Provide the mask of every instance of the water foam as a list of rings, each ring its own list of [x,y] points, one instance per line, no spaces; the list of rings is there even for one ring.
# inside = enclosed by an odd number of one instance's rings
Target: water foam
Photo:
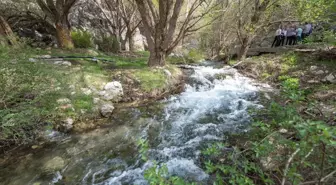
[[[157,139],[161,142],[149,151],[151,160],[155,160],[161,165],[165,164],[168,169],[169,175],[176,175],[191,181],[206,182],[209,177],[199,166],[199,161],[200,151],[206,143],[220,141],[225,138],[225,131],[232,131],[240,128],[240,126],[248,124],[250,119],[247,110],[250,106],[258,107],[257,101],[259,88],[252,80],[241,75],[234,69],[230,68],[215,69],[212,67],[199,67],[185,66],[195,71],[190,77],[190,83],[186,84],[186,91],[165,101],[167,104],[164,111],[164,119],[160,121],[163,126]],[[110,178],[103,184],[147,184],[143,176],[144,171],[151,166],[148,162],[140,167],[127,169],[120,174]],[[225,79],[216,79],[217,74],[226,75]]]

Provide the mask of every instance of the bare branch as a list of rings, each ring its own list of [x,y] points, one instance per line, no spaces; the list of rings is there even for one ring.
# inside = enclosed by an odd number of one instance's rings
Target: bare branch
[[[287,173],[288,173],[290,164],[296,155],[300,150],[300,148],[296,149],[298,150],[295,150],[294,154],[293,152],[292,154],[288,160],[286,164],[282,180],[281,185],[285,185]]]

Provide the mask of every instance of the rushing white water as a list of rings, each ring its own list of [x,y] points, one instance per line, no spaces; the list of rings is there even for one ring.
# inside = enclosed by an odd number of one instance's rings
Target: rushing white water
[[[229,131],[231,132],[236,131],[248,124],[250,120],[247,110],[250,106],[256,107],[261,106],[257,104],[259,87],[251,80],[239,74],[235,69],[229,68],[215,69],[211,67],[189,67],[194,70],[189,82],[186,86],[186,91],[179,95],[174,96],[167,100],[164,115],[164,120],[161,120],[160,125],[159,136],[155,138],[157,145],[149,151],[150,155],[150,159],[166,165],[170,175],[176,175],[191,181],[207,182],[209,177],[200,167],[199,160],[200,152],[202,145],[216,141],[222,141],[225,137],[225,132]],[[149,162],[145,164],[136,168],[132,167],[117,174],[108,179],[98,184],[148,184],[143,177],[144,170],[151,166]],[[224,79],[216,78],[216,77],[226,75]]]
[[[226,140],[226,133],[243,132],[247,129],[250,122],[250,117],[247,111],[249,107],[258,107],[258,92],[265,88],[252,80],[241,75],[234,69],[228,67],[219,69],[202,66],[197,67],[185,66],[190,69],[190,76],[184,92],[144,109],[135,109],[118,110],[117,117],[111,120],[111,128],[107,127],[83,134],[66,136],[53,133],[45,133],[56,138],[56,144],[31,151],[17,162],[0,168],[0,185],[33,184],[69,184],[98,185],[119,185],[124,184],[147,185],[148,183],[144,178],[144,172],[156,162],[160,165],[167,165],[169,175],[177,175],[187,180],[204,184],[209,184],[211,180],[201,167],[201,150],[211,143]],[[150,145],[149,156],[149,161],[144,163],[137,151],[136,141],[141,138],[148,140]],[[49,168],[54,166],[58,166],[57,171]]]

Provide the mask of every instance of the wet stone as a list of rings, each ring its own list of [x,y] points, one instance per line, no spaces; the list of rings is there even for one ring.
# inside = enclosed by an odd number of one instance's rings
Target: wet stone
[[[48,161],[44,164],[43,169],[48,172],[53,172],[59,170],[60,170],[65,167],[65,161],[60,157],[58,156]]]

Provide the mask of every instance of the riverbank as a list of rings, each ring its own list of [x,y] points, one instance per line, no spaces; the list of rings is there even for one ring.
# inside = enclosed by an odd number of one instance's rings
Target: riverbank
[[[335,126],[336,104],[334,95],[336,91],[335,78],[336,67],[335,48],[326,47],[321,49],[298,50],[249,58],[243,61],[230,61],[231,65],[238,69],[243,75],[271,85],[278,90],[274,93],[264,94],[265,103],[262,109],[252,109],[253,122],[248,132],[236,134],[228,133],[229,137],[225,143],[217,143],[210,146],[202,152],[203,167],[213,178],[216,183],[227,181],[232,183],[241,182],[245,184],[330,184],[335,181],[335,136],[336,130]]]
[[[311,91],[303,89],[300,78],[294,76],[299,63],[304,58],[294,53],[285,53],[281,55],[262,56],[266,59],[258,58],[248,59],[236,66],[241,72],[229,67],[217,68],[210,66],[185,66],[190,70],[184,91],[167,99],[141,107],[133,108],[126,105],[115,110],[110,119],[110,125],[102,125],[100,129],[85,133],[66,135],[58,133],[54,136],[55,141],[49,145],[35,145],[25,150],[18,150],[0,160],[3,177],[0,182],[7,184],[20,184],[24,182],[44,184],[53,183],[75,184],[79,182],[97,184],[105,183],[116,184],[125,184],[155,182],[163,182],[167,184],[173,181],[184,182],[198,182],[204,184],[211,184],[215,181],[222,182],[242,182],[246,184],[281,184],[283,178],[288,182],[301,182],[321,180],[326,183],[333,182],[332,176],[334,164],[333,160],[335,151],[333,136],[335,129],[331,124],[313,115],[317,104],[310,104],[309,96]],[[272,76],[276,70],[282,72],[275,78],[264,78],[268,75],[259,75],[253,80],[241,74],[247,74],[249,68],[254,74],[264,74],[267,69]],[[135,71],[124,76],[120,73],[116,73],[116,79],[128,79]],[[278,92],[264,91],[270,87],[259,82],[270,83]],[[281,58],[268,67],[254,67],[268,64],[277,57]],[[311,66],[307,64],[306,69],[310,70]],[[321,171],[320,163],[324,164]],[[324,82],[329,86],[331,82]],[[247,65],[244,69],[241,65]],[[244,62],[251,62],[249,65]]]
[[[48,139],[54,130],[65,132],[81,132],[91,130],[107,122],[119,106],[136,106],[154,100],[160,99],[183,90],[183,74],[180,69],[172,65],[168,65],[163,68],[156,68],[152,69],[147,67],[148,53],[144,52],[132,54],[108,55],[92,50],[74,50],[70,51],[53,49],[45,49],[47,50],[28,48],[1,48],[0,55],[1,79],[1,93],[0,110],[1,120],[0,151],[4,152],[9,146],[24,144],[38,144],[40,140]]]
[[[306,92],[307,98],[311,101],[316,101],[321,110],[314,113],[314,117],[320,119],[327,121],[335,115],[336,111],[336,99],[333,97],[336,93],[336,63],[335,65],[336,57],[336,47],[320,46],[309,46],[302,45],[301,48],[297,48],[290,51],[277,54],[270,54],[249,58],[238,64],[238,62],[232,62],[232,64],[244,75],[264,83],[268,83],[276,88],[280,88],[282,83],[286,80],[291,78],[295,78],[299,80],[300,89]]]
[[[249,108],[258,107],[258,91],[264,87],[260,84],[239,74],[234,68],[217,68],[210,66],[186,66],[188,73],[185,89],[182,93],[171,96],[164,100],[149,104],[144,107],[117,109],[110,119],[113,124],[103,126],[99,129],[86,133],[66,135],[54,135],[55,141],[49,145],[37,145],[25,150],[17,150],[11,155],[6,155],[2,162],[0,171],[3,175],[1,181],[7,184],[20,184],[24,182],[46,184],[53,182],[55,183],[74,184],[82,183],[97,184],[107,183],[112,184],[129,184],[138,183],[146,184],[155,180],[147,177],[157,165],[168,168],[169,176],[179,176],[189,181],[197,181],[204,184],[210,181],[209,176],[201,166],[201,150],[208,145],[225,139],[228,132],[242,132],[249,127],[251,117],[247,112]],[[142,156],[145,150],[149,152],[147,156]],[[155,178],[155,173],[150,177]]]

